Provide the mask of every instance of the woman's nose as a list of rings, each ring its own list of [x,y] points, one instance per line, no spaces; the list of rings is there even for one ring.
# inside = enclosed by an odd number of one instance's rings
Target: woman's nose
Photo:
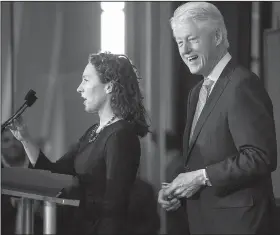
[[[80,84],[77,89],[77,92],[80,93],[82,92],[82,89],[81,84]]]

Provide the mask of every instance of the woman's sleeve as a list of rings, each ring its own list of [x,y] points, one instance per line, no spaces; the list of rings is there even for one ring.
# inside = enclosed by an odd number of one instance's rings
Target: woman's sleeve
[[[67,174],[71,175],[75,175],[74,164],[74,157],[77,153],[81,144],[85,139],[90,129],[90,127],[85,134],[81,137],[77,143],[72,146],[69,151],[58,160],[54,163],[49,160],[42,151],[40,151],[38,159],[34,167],[35,169],[39,169],[48,170],[54,173]]]
[[[105,154],[106,166],[106,189],[102,207],[101,219],[100,219],[97,231],[98,234],[119,234],[123,231],[128,208],[129,197],[131,189],[136,177],[140,158],[140,143],[138,137],[130,131],[126,130],[122,130],[111,135],[107,141],[105,148],[106,150]]]
[[[51,162],[45,155],[42,151],[40,151],[38,159],[34,167],[36,169],[48,170],[54,173],[65,174],[74,175],[74,167],[73,160],[74,160],[73,156],[75,155],[76,151],[76,149],[72,149],[69,151],[63,156],[58,160],[55,162]]]

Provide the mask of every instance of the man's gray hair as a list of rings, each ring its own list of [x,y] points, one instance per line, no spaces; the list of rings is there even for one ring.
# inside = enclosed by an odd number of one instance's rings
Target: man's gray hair
[[[184,24],[187,20],[191,20],[195,23],[200,24],[206,24],[206,26],[213,29],[213,30],[220,29],[222,33],[222,41],[226,48],[228,48],[229,44],[227,36],[227,30],[225,25],[223,16],[217,8],[217,7],[210,3],[206,2],[187,2],[176,9],[173,16],[170,20],[170,22],[172,30],[179,25],[184,25]]]

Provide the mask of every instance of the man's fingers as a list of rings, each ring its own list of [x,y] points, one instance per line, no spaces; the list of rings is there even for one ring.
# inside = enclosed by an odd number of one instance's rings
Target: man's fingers
[[[167,208],[166,207],[166,211],[174,211],[178,209],[181,205],[181,202],[179,201],[177,202],[171,206]]]
[[[158,203],[162,205],[160,206],[170,206],[170,201],[166,200],[166,197],[164,195],[163,190],[160,190],[158,196]]]
[[[184,191],[178,195],[176,196],[179,198],[189,197],[192,196],[191,192],[186,190]]]
[[[170,185],[170,183],[164,182],[162,182],[161,186],[162,184],[162,188],[168,188]]]
[[[172,205],[172,207],[178,207],[176,206],[181,205],[181,203],[179,199],[177,202]]]
[[[162,208],[166,210],[170,210],[168,209],[175,207],[182,202],[179,201],[181,200],[179,200],[176,198],[175,198],[170,201],[162,201],[165,203],[161,203]]]
[[[182,205],[179,203],[175,205],[174,204],[174,208],[173,206],[169,211],[175,211]]]
[[[164,203],[166,204],[161,204],[162,208],[167,210],[169,208],[173,207],[176,203],[173,204],[169,203],[168,204]]]
[[[197,191],[192,188],[188,188],[182,191],[178,194],[175,196],[178,198],[190,197],[191,196]]]
[[[170,206],[171,203],[168,201],[161,199],[159,199],[158,202],[160,204],[163,206]]]
[[[163,205],[161,206],[169,207],[176,203],[177,203],[178,199],[176,198],[171,199],[173,200],[167,200],[164,198],[159,198],[158,200],[159,204]]]
[[[172,203],[170,204],[174,204],[178,202],[179,200],[176,198],[174,198],[168,202]]]
[[[186,189],[182,187],[178,188],[173,192],[173,194],[176,198],[177,197],[183,193],[185,193],[183,192],[187,190]]]
[[[177,187],[175,184],[171,184],[168,188],[165,189],[164,194],[167,196],[173,194],[174,190],[175,191]]]
[[[162,205],[161,205],[163,209],[167,210],[172,206],[168,205],[164,205],[166,204]]]
[[[180,198],[184,198],[184,197],[188,198],[192,196],[197,193],[200,188],[201,187],[192,187],[190,188],[189,188],[183,192],[179,195],[176,197]]]

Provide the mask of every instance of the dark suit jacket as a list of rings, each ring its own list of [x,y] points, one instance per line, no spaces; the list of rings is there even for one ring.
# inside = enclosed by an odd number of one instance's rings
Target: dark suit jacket
[[[191,233],[240,234],[248,234],[260,232],[268,227],[270,209],[274,204],[274,199],[271,180],[271,172],[276,169],[277,162],[276,139],[272,103],[259,78],[248,70],[237,65],[232,59],[225,68],[213,89],[202,112],[189,145],[189,136],[202,82],[196,85],[191,91],[188,98],[188,110],[186,126],[184,134],[184,147],[183,152],[185,160],[185,170],[190,171],[205,168],[213,187],[205,187],[186,202]]]

